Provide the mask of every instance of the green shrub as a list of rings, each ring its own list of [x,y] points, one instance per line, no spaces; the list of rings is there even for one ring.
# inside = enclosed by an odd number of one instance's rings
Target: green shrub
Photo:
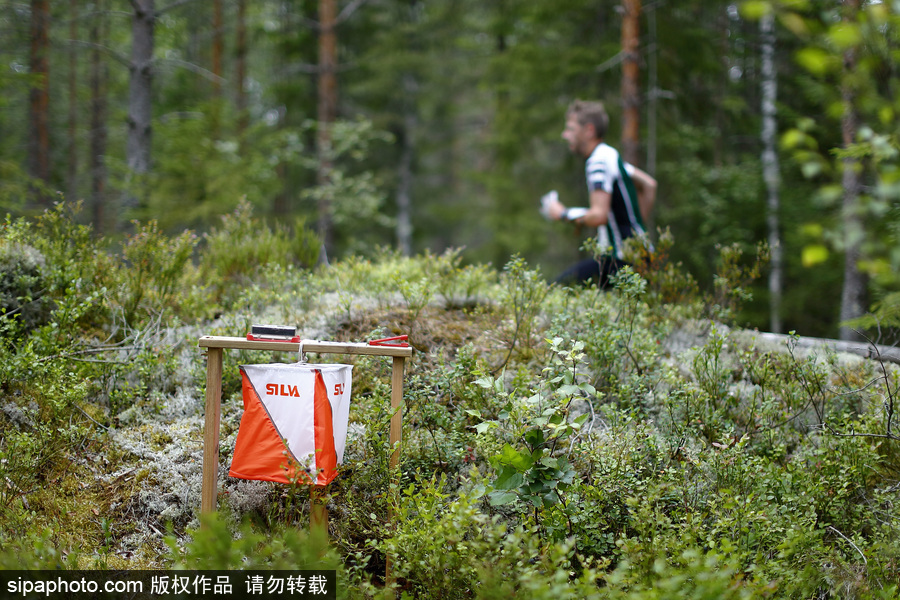
[[[392,559],[392,572],[398,589],[408,597],[475,598],[497,598],[522,597],[541,599],[587,598],[598,591],[594,582],[597,576],[589,560],[577,572],[572,560],[577,558],[569,544],[543,544],[533,530],[505,525],[498,516],[491,517],[478,508],[485,486],[476,479],[452,496],[445,491],[446,477],[419,480],[402,491],[396,513],[396,532],[376,546]]]
[[[145,224],[134,222],[137,233],[127,236],[123,246],[123,256],[126,262],[124,273],[124,287],[121,300],[125,322],[132,326],[147,317],[165,312],[171,309],[173,301],[182,288],[181,281],[197,240],[192,232],[186,230],[179,237],[170,239],[160,230],[155,220]],[[138,317],[139,309],[142,314]]]
[[[311,268],[317,262],[321,245],[316,235],[307,229],[303,220],[294,221],[292,228],[280,223],[273,229],[252,216],[252,206],[243,199],[233,213],[222,216],[220,228],[214,228],[204,236],[205,245],[201,248],[199,262],[202,280],[212,282],[214,301],[229,304],[239,294],[242,287],[253,284],[263,268],[271,263]]]
[[[166,540],[170,550],[168,558],[173,569],[223,570],[246,569],[323,570],[340,569],[338,558],[333,549],[329,548],[325,532],[315,528],[308,532],[292,527],[277,527],[267,532],[256,531],[249,521],[233,527],[226,518],[214,512],[200,516],[201,528],[189,532],[189,541],[183,546],[176,537],[169,535]]]
[[[50,298],[50,283],[44,274],[45,268],[45,259],[37,250],[30,246],[0,238],[0,319],[6,320],[13,319],[20,325],[22,331],[26,332],[46,323],[49,319],[53,304]]]
[[[498,370],[507,364],[517,348],[520,355],[526,359],[533,355],[538,340],[535,331],[541,306],[548,293],[549,289],[539,269],[529,269],[525,260],[516,254],[504,267],[500,280],[503,306],[512,319],[510,326],[500,333],[502,341],[509,349],[504,361],[495,369]]]
[[[53,570],[77,568],[79,555],[77,549],[71,549],[60,546],[52,530],[48,528],[35,532],[28,532],[16,531],[14,535],[0,535],[0,569],[7,570]]]

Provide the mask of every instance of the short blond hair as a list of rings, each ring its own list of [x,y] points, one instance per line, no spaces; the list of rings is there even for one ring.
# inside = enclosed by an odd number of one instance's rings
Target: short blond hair
[[[598,101],[592,101],[576,100],[570,104],[567,113],[567,117],[574,116],[579,124],[583,126],[589,124],[593,125],[595,129],[595,134],[598,139],[603,139],[607,132],[609,124],[609,117],[602,102]]]

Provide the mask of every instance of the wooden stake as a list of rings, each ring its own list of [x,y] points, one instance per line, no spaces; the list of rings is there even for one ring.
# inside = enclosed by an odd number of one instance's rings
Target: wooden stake
[[[402,357],[394,356],[392,366],[391,397],[391,405],[392,415],[390,425],[390,435],[389,439],[392,450],[390,461],[390,466],[392,470],[398,466],[399,462],[399,445],[402,440],[402,417],[400,408],[402,403],[403,395],[403,383],[405,359]]]
[[[325,500],[327,495],[326,488],[315,485],[310,485],[310,528],[313,529],[321,528],[327,535],[328,527],[328,512]]]
[[[400,444],[402,440],[402,416],[401,411],[402,407],[405,358],[394,356],[392,365],[391,396],[391,407],[392,413],[389,438],[392,451],[390,459],[391,484],[399,484],[394,479],[394,474],[399,464],[400,452]],[[391,570],[392,560],[389,554],[385,559],[385,584],[388,589],[395,582]],[[394,498],[392,493],[389,508],[389,522],[392,527],[395,519],[393,507]]]
[[[216,511],[219,440],[223,359],[223,348],[209,348],[207,355],[207,375],[204,438],[201,507],[203,513]]]

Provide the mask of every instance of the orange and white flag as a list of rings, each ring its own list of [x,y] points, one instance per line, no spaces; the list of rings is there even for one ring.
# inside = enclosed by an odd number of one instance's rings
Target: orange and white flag
[[[232,477],[288,483],[314,483],[322,487],[333,480],[342,461],[346,441],[351,390],[351,365],[294,363],[284,364],[241,365],[244,408],[229,472]]]

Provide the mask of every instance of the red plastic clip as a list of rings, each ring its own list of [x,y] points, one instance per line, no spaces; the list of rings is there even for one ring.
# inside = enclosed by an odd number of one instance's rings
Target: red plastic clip
[[[385,346],[408,347],[408,335],[404,334],[399,336],[390,337],[376,340],[372,340],[368,342],[369,345],[378,346]]]
[[[258,336],[248,332],[247,337],[247,341],[258,341],[277,342],[281,342],[300,343],[300,336],[296,336],[288,338],[286,337],[270,337]]]

